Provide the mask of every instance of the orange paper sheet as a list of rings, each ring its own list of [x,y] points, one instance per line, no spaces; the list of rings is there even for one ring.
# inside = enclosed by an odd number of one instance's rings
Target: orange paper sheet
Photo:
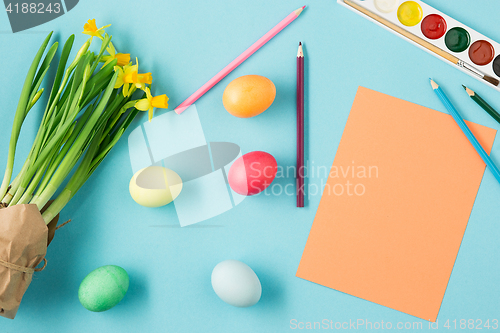
[[[360,87],[351,110],[297,273],[297,277],[427,320],[436,320],[485,169],[485,165],[450,115]],[[493,129],[469,122],[470,129],[489,154],[497,132]]]

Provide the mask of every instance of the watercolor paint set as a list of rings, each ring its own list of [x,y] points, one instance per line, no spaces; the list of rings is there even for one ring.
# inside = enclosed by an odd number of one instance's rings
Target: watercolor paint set
[[[338,3],[369,19],[390,31],[406,39],[417,46],[437,57],[452,63],[464,72],[484,82],[500,91],[500,44],[483,35],[471,28],[450,17],[421,1],[415,0],[411,1],[397,0],[337,0]]]

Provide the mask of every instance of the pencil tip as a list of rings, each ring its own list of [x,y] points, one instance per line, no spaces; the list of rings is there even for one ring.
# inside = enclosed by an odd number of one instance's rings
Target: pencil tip
[[[432,87],[435,91],[438,87],[439,89],[439,86],[435,81],[430,78],[429,79]]]
[[[475,92],[463,85],[464,88],[469,96],[471,97],[475,95]]]
[[[297,54],[297,58],[302,57],[302,58],[304,57],[302,44],[303,43],[299,42],[298,50]]]
[[[306,6],[301,6],[303,7],[300,7],[296,10],[294,11],[297,16],[299,16]]]

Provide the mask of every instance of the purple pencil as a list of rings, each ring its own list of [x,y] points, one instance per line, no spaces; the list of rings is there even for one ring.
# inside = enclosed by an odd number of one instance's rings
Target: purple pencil
[[[304,198],[305,194],[304,181],[305,172],[304,163],[304,56],[301,42],[299,42],[297,57],[297,169],[296,173],[297,207],[304,207]]]

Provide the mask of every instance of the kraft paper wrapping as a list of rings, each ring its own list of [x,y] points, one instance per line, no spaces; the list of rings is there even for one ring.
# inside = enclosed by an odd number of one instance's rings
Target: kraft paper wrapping
[[[23,296],[27,289],[32,279],[33,269],[39,265],[46,255],[48,240],[48,229],[36,205],[18,205],[7,208],[0,209],[0,260],[10,264],[5,264],[0,261],[0,315],[7,318],[14,319]]]

